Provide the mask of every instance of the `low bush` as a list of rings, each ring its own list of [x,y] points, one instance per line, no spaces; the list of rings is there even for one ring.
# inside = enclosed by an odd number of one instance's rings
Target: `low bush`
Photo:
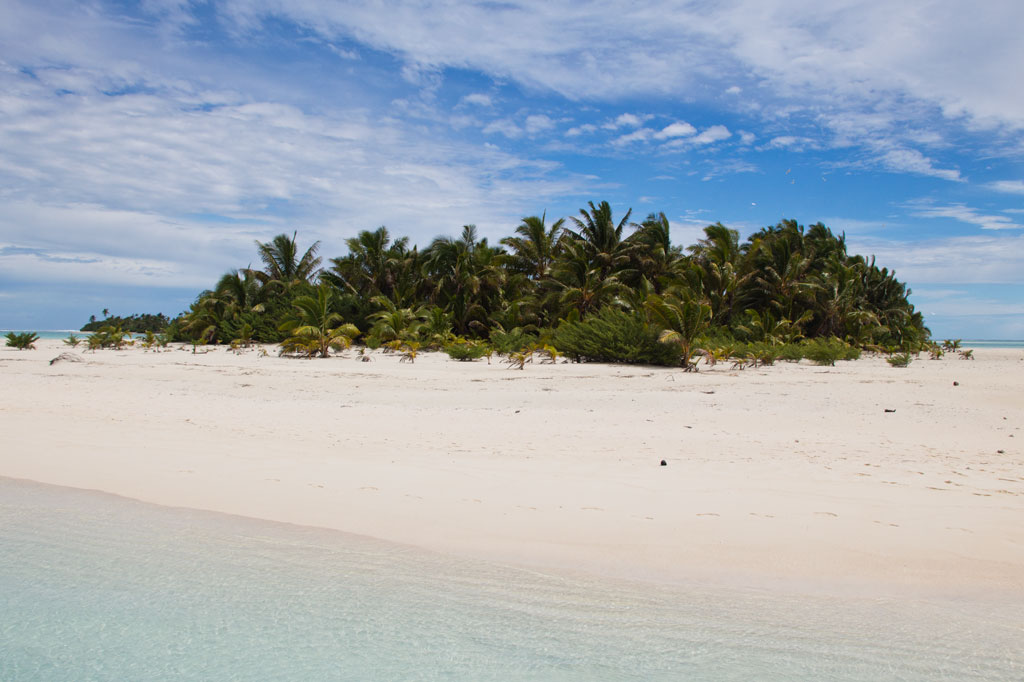
[[[901,368],[906,367],[911,363],[912,359],[910,353],[899,353],[887,357],[887,362],[892,366]]]
[[[649,326],[642,318],[630,313],[608,307],[580,321],[564,321],[556,328],[552,345],[564,354],[577,361],[618,362],[636,364],[675,366],[680,365],[680,352],[678,346],[659,343],[658,331]]]
[[[33,332],[10,332],[6,334],[6,345],[21,350],[35,349],[34,343],[39,340],[39,336]]]
[[[455,343],[448,345],[443,348],[444,352],[452,359],[460,361],[472,361],[481,358],[488,354],[488,348],[482,344],[470,342],[464,342],[462,343]]]
[[[805,341],[801,344],[804,357],[819,365],[826,366],[834,366],[837,360],[853,360],[859,358],[861,353],[860,349],[852,346],[834,336],[826,338],[817,338]]]

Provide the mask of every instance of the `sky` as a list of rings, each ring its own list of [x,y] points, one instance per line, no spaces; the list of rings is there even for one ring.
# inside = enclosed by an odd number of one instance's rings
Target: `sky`
[[[323,257],[344,256],[346,238],[381,225],[421,246],[471,223],[493,242],[512,233],[524,215],[573,216],[590,201],[610,201],[616,216],[665,212],[676,244],[690,245],[716,220],[747,235],[787,218],[846,234],[849,251],[875,257],[907,283],[935,338],[1024,339],[1024,92],[1017,73],[1024,62],[1024,3],[1017,1],[734,0],[730,2],[377,0],[370,2],[311,0],[4,0],[0,5],[0,329],[75,329],[100,312],[177,314],[228,270],[258,264],[254,242],[297,230],[301,246],[320,240]]]

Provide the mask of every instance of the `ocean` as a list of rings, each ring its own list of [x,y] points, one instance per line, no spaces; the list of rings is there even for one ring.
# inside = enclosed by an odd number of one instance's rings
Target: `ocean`
[[[553,574],[455,558],[338,532],[147,504],[105,494],[0,478],[0,680],[24,682],[62,680],[351,680],[355,681],[678,680],[1008,681],[1024,679],[1024,614],[1019,603],[842,598],[699,586],[677,587]]]

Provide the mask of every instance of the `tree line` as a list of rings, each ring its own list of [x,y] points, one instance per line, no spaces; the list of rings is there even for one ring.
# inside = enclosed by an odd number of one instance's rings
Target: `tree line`
[[[908,300],[910,289],[872,258],[848,254],[845,240],[820,222],[805,227],[790,219],[765,227],[741,241],[738,231],[717,223],[704,227],[702,239],[685,248],[672,242],[669,221],[663,213],[648,215],[641,223],[630,222],[631,210],[617,221],[608,202],[590,203],[576,215],[548,223],[545,215],[524,217],[513,234],[492,245],[470,224],[456,237],[438,237],[422,249],[380,227],[347,239],[348,254],[322,260],[319,241],[302,250],[296,232],[255,244],[262,266],[230,270],[166,328],[170,339],[211,343],[289,342],[293,351],[326,355],[331,344],[345,344],[357,339],[369,346],[411,344],[444,347],[459,343],[490,344],[501,350],[546,343],[577,358],[621,359],[628,351],[601,354],[591,341],[647,348],[653,355],[635,361],[689,364],[696,350],[717,343],[791,344],[806,339],[836,339],[853,347],[883,350],[919,350],[931,336],[921,315]]]

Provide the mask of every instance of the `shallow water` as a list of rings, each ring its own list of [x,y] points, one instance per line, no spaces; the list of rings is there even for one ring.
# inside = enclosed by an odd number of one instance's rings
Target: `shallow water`
[[[1019,604],[840,599],[693,587],[677,588],[551,575],[448,557],[342,533],[144,504],[104,494],[0,479],[0,680],[883,680],[1019,680],[1024,678],[1024,619]]]

